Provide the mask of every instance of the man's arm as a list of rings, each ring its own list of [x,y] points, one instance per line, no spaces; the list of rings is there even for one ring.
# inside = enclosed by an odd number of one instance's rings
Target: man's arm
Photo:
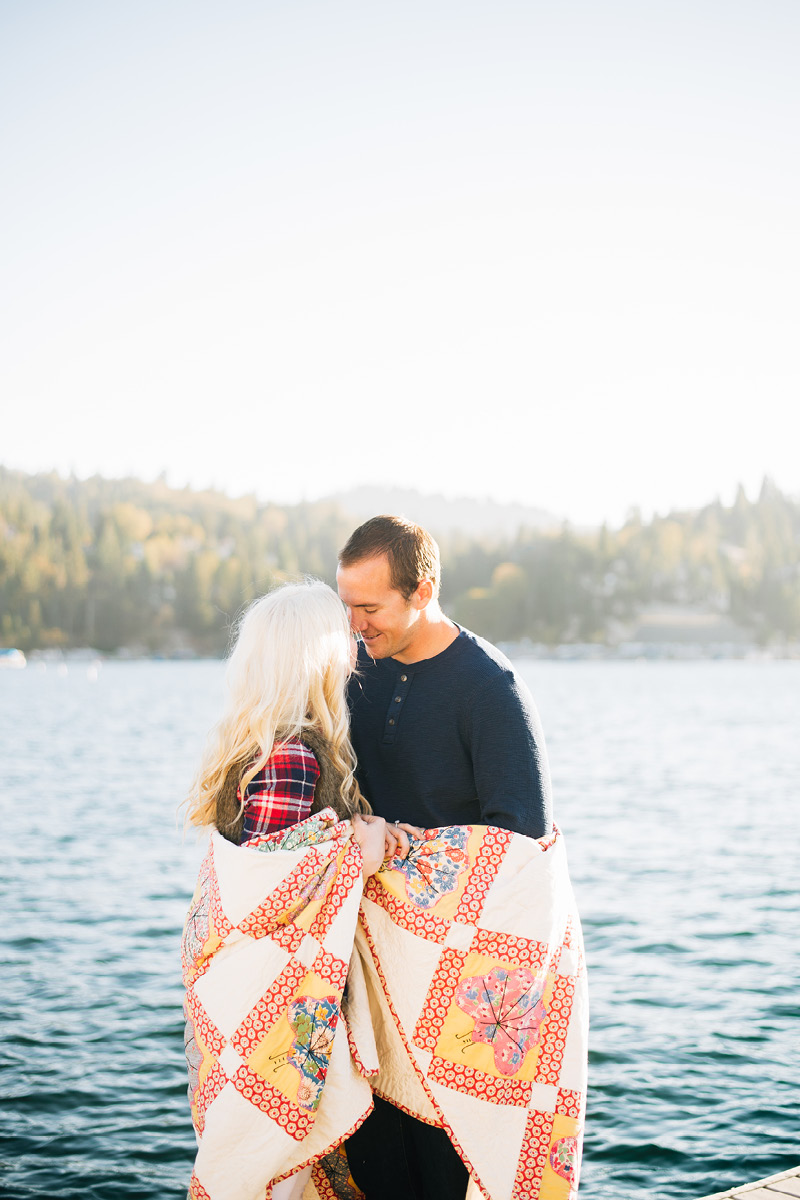
[[[505,671],[489,683],[480,687],[471,699],[468,717],[471,755],[482,820],[486,823],[537,838],[549,833],[552,827],[552,802],[549,769],[542,727],[534,702],[526,686],[510,671]]]

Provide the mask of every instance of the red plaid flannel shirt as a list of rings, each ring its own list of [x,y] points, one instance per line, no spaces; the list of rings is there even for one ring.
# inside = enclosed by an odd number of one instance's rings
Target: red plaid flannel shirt
[[[321,771],[314,754],[297,738],[275,746],[268,760],[247,786],[241,844],[259,836],[285,828],[305,819],[310,813],[315,786]]]

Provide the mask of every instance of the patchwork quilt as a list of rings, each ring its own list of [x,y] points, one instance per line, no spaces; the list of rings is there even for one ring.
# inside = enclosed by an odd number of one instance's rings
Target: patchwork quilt
[[[466,1200],[571,1200],[577,1194],[586,1088],[587,998],[582,942],[561,833],[536,841],[497,828],[475,825],[427,830],[404,861],[396,860],[362,885],[361,854],[349,827],[327,809],[304,822],[241,848],[212,833],[184,930],[182,948],[191,1110],[199,1147],[189,1190],[190,1200],[270,1200],[272,1182],[314,1163],[303,1200],[360,1200],[346,1160],[346,1139],[370,1113],[374,1091],[421,1120],[445,1128],[471,1173]]]

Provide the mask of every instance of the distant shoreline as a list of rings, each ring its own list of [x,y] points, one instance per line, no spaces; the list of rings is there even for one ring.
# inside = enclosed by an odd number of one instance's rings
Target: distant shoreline
[[[755,644],[668,642],[661,643],[627,642],[612,646],[596,643],[567,643],[551,646],[527,641],[498,643],[498,648],[510,659],[571,662],[650,661],[800,661],[800,643],[791,643],[781,646],[760,647]],[[133,648],[123,648],[118,652],[106,653],[88,647],[71,650],[35,650],[15,662],[16,667],[51,668],[75,667],[98,668],[104,664],[154,662],[225,662],[225,656],[181,652],[177,654],[153,654]]]
[[[800,644],[794,643],[783,646],[761,647],[755,644],[716,644],[627,642],[614,646],[593,643],[583,644],[568,643],[552,647],[519,643],[499,645],[503,652],[511,659],[528,658],[543,660],[572,661],[759,661],[800,660]]]

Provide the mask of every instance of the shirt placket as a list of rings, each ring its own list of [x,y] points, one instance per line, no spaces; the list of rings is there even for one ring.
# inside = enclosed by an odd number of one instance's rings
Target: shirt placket
[[[398,735],[404,707],[414,674],[406,668],[398,673],[395,679],[394,686],[389,702],[385,719],[383,740],[384,744],[394,742]]]

